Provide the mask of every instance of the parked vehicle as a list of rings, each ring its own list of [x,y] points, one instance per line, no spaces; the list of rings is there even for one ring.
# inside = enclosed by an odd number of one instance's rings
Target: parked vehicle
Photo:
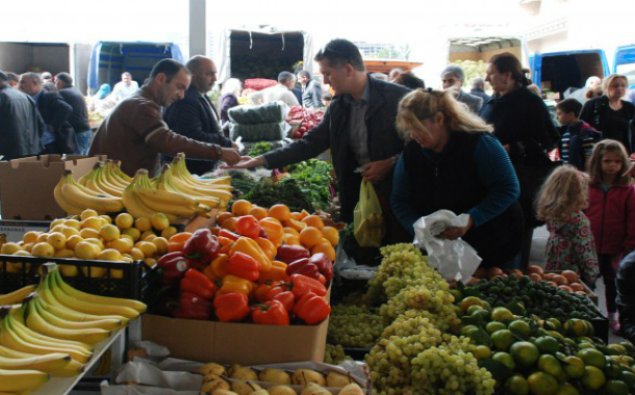
[[[629,85],[629,89],[635,89],[635,44],[628,45],[624,45],[617,48],[614,56],[613,71],[615,73],[624,74],[628,79]]]

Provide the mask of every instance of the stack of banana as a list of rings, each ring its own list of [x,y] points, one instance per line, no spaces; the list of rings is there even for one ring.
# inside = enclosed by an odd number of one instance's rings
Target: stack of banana
[[[54,197],[58,205],[69,214],[74,215],[78,215],[85,209],[89,208],[94,210],[101,214],[120,212],[124,207],[121,197],[114,196],[101,190],[92,189],[75,181],[71,171],[67,170],[55,187],[54,190]],[[96,181],[90,185],[95,186]]]
[[[105,162],[100,162],[96,164],[92,171],[80,178],[78,182],[92,191],[121,198],[125,189],[133,179],[123,172],[120,167],[120,162],[116,162],[112,160],[108,160]]]
[[[119,329],[124,328],[131,319],[135,319],[146,310],[146,305],[138,301],[94,295],[77,290],[64,282],[55,264],[45,264],[48,272],[37,287],[30,285],[7,295],[0,295],[0,304],[5,305],[0,312],[2,316],[0,323],[0,393],[22,393],[34,390],[47,381],[50,376],[73,376],[82,372],[85,365],[92,356],[94,345],[106,339]]]

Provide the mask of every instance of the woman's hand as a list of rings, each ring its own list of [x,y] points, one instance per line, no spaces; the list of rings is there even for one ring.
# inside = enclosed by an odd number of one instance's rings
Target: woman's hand
[[[473,225],[473,221],[470,215],[467,226],[461,227],[449,227],[445,229],[442,233],[436,237],[449,240],[454,240],[465,235]]]
[[[249,169],[265,165],[264,157],[260,156],[255,158],[248,156],[242,156],[238,162],[230,166],[222,166],[222,168],[229,169]]]

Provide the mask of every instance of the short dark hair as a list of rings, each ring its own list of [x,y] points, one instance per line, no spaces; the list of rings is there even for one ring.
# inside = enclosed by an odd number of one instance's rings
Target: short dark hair
[[[411,89],[425,88],[425,84],[424,80],[420,79],[410,72],[403,72],[395,79],[394,83],[407,87]]]
[[[292,73],[287,71],[283,71],[278,74],[277,81],[280,83],[284,83],[291,80],[295,78],[295,75]]]
[[[8,81],[20,82],[19,81],[19,75],[13,72],[6,72],[7,78],[8,76]]]
[[[298,73],[299,76],[304,77],[310,79],[311,79],[311,75],[308,71],[304,70],[300,70]]]
[[[72,87],[73,85],[73,79],[69,73],[63,72],[59,72],[61,73],[56,74],[55,79],[58,80],[62,81],[65,85],[67,87]]]
[[[355,69],[359,71],[365,71],[365,66],[360,52],[356,45],[350,41],[343,39],[335,39],[330,41],[322,48],[318,52],[313,59],[317,61],[327,60],[332,67],[339,67],[349,63]]]
[[[582,110],[582,104],[577,100],[572,98],[568,98],[563,100],[556,105],[556,109],[561,111],[565,113],[573,113],[577,118]]]
[[[42,85],[44,81],[39,73],[31,72],[27,72],[22,74],[21,78],[24,78],[35,81],[38,85]]]
[[[191,74],[184,65],[170,58],[166,58],[161,60],[154,65],[151,71],[150,75],[150,79],[154,79],[157,75],[162,73],[166,76],[167,82],[170,82],[173,77],[177,74],[183,69],[189,74]]]
[[[512,53],[508,52],[504,52],[493,56],[489,62],[494,65],[496,69],[499,73],[503,73],[510,72],[512,79],[522,86],[526,87],[532,83],[527,79],[525,71],[522,67],[520,61]]]

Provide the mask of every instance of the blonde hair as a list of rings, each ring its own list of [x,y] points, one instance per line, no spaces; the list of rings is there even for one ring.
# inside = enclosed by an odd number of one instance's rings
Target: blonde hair
[[[606,153],[612,153],[618,155],[622,163],[622,166],[614,182],[614,185],[627,185],[631,182],[627,173],[630,168],[630,161],[626,149],[618,140],[606,139],[597,143],[594,147],[588,163],[587,170],[590,176],[592,185],[601,184],[603,180],[602,161]]]
[[[563,165],[554,170],[542,185],[537,196],[537,218],[543,221],[566,221],[574,213],[585,208],[588,201],[588,176],[571,165]]]
[[[419,88],[411,92],[401,99],[398,108],[398,113],[396,119],[396,125],[398,129],[407,141],[409,138],[409,132],[414,129],[423,131],[427,130],[420,121],[435,116],[438,112],[444,115],[444,124],[448,130],[453,131],[478,132],[491,132],[493,128],[476,115],[471,112],[465,104],[458,102],[450,92]]]
[[[605,94],[608,93],[608,89],[613,81],[619,79],[623,79],[628,87],[628,79],[625,75],[619,74],[611,74],[603,80],[602,84],[603,92],[604,90]]]

